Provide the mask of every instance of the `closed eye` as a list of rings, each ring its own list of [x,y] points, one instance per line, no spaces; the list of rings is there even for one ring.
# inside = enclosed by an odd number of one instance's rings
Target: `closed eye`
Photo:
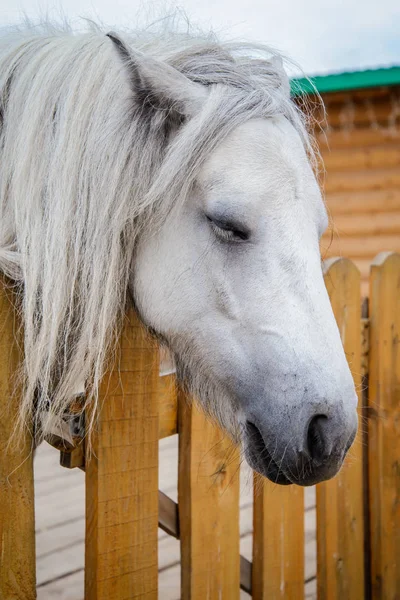
[[[216,219],[206,215],[206,217],[214,233],[221,241],[232,242],[243,242],[249,240],[250,234],[248,230],[235,223],[228,221]]]

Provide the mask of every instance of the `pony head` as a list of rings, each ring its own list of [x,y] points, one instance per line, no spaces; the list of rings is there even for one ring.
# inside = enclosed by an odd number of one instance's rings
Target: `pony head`
[[[80,35],[31,29],[0,36],[1,135],[0,145],[0,268],[20,284],[25,335],[24,390],[21,411],[22,418],[44,411],[43,434],[65,412],[81,381],[89,387],[88,401],[95,399],[107,355],[130,291],[142,322],[173,352],[179,380],[241,445],[251,467],[278,483],[311,484],[333,476],[339,468],[356,432],[356,394],[323,280],[318,240],[327,225],[327,215],[313,171],[313,155],[304,117],[291,100],[282,61],[265,47],[222,44],[211,38],[169,33],[151,36],[147,30],[120,37],[97,30]]]
[[[189,190],[179,204],[151,236],[145,230],[139,238],[132,265],[130,286],[138,311],[146,325],[164,342],[174,355],[179,379],[202,404],[243,446],[247,460],[254,469],[278,483],[312,484],[335,475],[354,438],[357,425],[357,398],[323,279],[318,241],[328,225],[327,214],[301,133],[286,114],[248,115],[211,148],[197,169]],[[206,113],[212,114],[210,106],[221,112],[240,96],[225,88],[218,103],[208,97],[213,92],[169,69],[164,74],[144,64],[143,72],[139,61],[126,50],[121,55],[135,78],[135,93],[153,99],[153,107],[161,102],[181,111],[183,119],[203,118],[203,134],[207,132]],[[276,88],[288,103],[287,80],[276,59],[267,66],[275,70]],[[173,172],[172,156],[186,132],[177,130],[172,136],[168,167]]]

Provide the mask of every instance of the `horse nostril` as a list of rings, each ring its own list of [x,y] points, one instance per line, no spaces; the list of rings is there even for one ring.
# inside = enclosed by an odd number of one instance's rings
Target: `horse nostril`
[[[325,436],[324,427],[328,417],[324,415],[315,415],[309,423],[307,434],[307,445],[309,453],[313,461],[319,466],[327,457],[329,453],[329,449],[327,447],[327,441]]]
[[[265,450],[265,443],[263,439],[262,435],[260,431],[256,425],[249,421],[246,421],[246,428],[247,434],[251,440],[253,445],[258,453],[262,454]]]

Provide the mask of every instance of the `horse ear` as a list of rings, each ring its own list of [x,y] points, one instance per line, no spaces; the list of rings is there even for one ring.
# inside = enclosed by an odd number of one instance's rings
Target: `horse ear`
[[[284,68],[283,58],[279,55],[273,55],[270,62],[276,70],[279,76],[281,89],[282,89],[287,97],[290,97],[290,81],[288,76]]]
[[[114,33],[110,32],[106,35],[111,40],[128,72],[132,89],[135,93],[140,105],[163,110],[172,109],[183,116],[190,116],[198,112],[206,99],[208,93],[203,85],[193,82],[177,70],[164,62],[158,61],[139,52],[134,52]]]

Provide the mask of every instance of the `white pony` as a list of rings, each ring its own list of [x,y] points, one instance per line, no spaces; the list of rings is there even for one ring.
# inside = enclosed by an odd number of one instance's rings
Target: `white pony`
[[[88,401],[95,400],[105,361],[130,293],[142,321],[174,354],[179,379],[241,444],[248,462],[256,470],[278,483],[311,484],[335,475],[355,435],[357,420],[355,391],[323,281],[318,240],[327,225],[327,216],[312,167],[313,156],[304,118],[290,98],[288,80],[278,56],[259,46],[221,44],[211,37],[165,31],[110,34],[95,28],[85,33],[28,27],[0,35],[0,270],[17,284],[25,333],[24,391],[21,407],[22,418],[34,418],[44,407],[50,417],[42,424],[43,433],[65,412],[76,390],[76,382],[85,381],[89,390]]]

